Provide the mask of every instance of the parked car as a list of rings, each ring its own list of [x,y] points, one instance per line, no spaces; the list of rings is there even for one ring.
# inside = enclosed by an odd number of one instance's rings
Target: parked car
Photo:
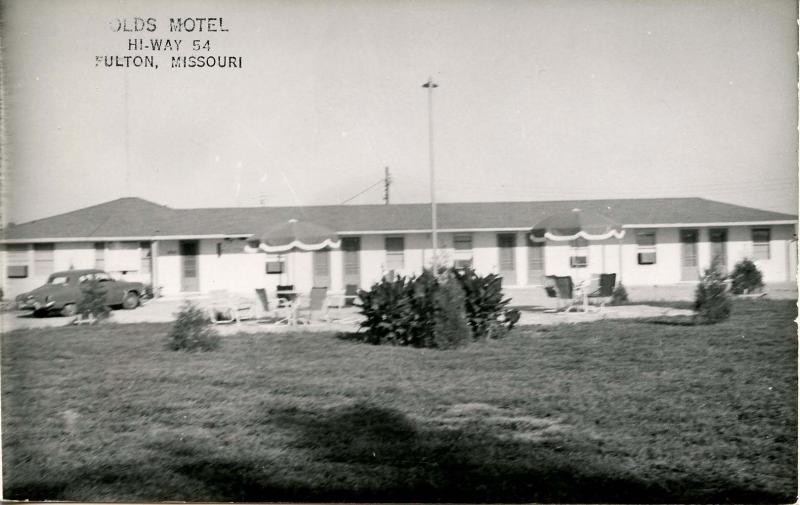
[[[50,275],[46,284],[26,293],[21,294],[16,297],[17,306],[21,310],[32,310],[39,315],[44,315],[51,312],[59,312],[65,316],[75,316],[77,305],[84,295],[83,288],[88,281],[97,280],[106,292],[106,303],[110,306],[120,305],[125,309],[134,309],[139,306],[140,300],[144,293],[144,287],[142,283],[116,280],[104,271],[95,269],[86,269],[82,270],[71,270],[54,273]]]

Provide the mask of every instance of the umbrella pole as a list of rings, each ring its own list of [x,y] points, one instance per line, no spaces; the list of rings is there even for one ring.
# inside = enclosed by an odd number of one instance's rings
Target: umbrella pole
[[[622,252],[622,239],[618,237],[618,269],[619,283],[622,283],[622,267],[623,263]]]
[[[602,243],[600,245],[601,249],[601,253],[602,271],[604,274],[606,271],[606,256],[605,245],[606,244]]]

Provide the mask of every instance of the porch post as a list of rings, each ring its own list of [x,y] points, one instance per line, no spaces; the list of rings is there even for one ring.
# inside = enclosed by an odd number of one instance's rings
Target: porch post
[[[151,281],[153,293],[153,297],[156,298],[161,296],[158,281],[158,267],[159,253],[158,240],[153,240],[151,243]]]

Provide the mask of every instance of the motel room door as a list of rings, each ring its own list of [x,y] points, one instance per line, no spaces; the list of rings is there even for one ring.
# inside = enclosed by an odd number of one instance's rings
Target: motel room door
[[[324,249],[317,251],[313,251],[313,287],[323,287],[330,288],[331,284],[330,273],[330,249]]]
[[[545,256],[544,258],[545,243],[533,241],[529,235],[527,236],[528,246],[528,285],[544,285],[545,269]]]
[[[686,281],[693,281],[699,279],[698,261],[698,239],[699,233],[697,229],[686,229],[680,230],[681,252],[681,280]]]
[[[199,291],[198,253],[198,241],[181,241],[179,245],[181,260],[181,292],[194,292]]]
[[[716,229],[712,229],[708,232],[710,236],[711,264],[714,260],[718,260],[722,269],[722,273],[727,273],[727,229],[723,228]]]
[[[503,278],[505,285],[516,285],[515,253],[516,239],[516,234],[512,233],[502,233],[497,235],[497,242],[499,258],[499,273]]]
[[[361,284],[360,261],[360,237],[343,237],[341,246],[343,253],[343,284],[347,295],[354,295],[357,291]]]

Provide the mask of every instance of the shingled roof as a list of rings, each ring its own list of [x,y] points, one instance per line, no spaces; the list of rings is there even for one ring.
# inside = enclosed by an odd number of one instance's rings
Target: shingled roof
[[[174,209],[138,198],[128,197],[1,229],[3,241],[43,240],[47,239],[60,240],[130,238],[246,236],[259,233],[274,223],[294,218],[311,221],[345,234],[430,230],[430,204],[363,205]],[[746,207],[698,198],[656,198],[650,199],[570,200],[559,201],[444,203],[437,205],[438,227],[442,230],[526,230],[550,214],[575,208],[603,213],[628,227],[724,224],[776,224],[797,222],[797,216]]]

